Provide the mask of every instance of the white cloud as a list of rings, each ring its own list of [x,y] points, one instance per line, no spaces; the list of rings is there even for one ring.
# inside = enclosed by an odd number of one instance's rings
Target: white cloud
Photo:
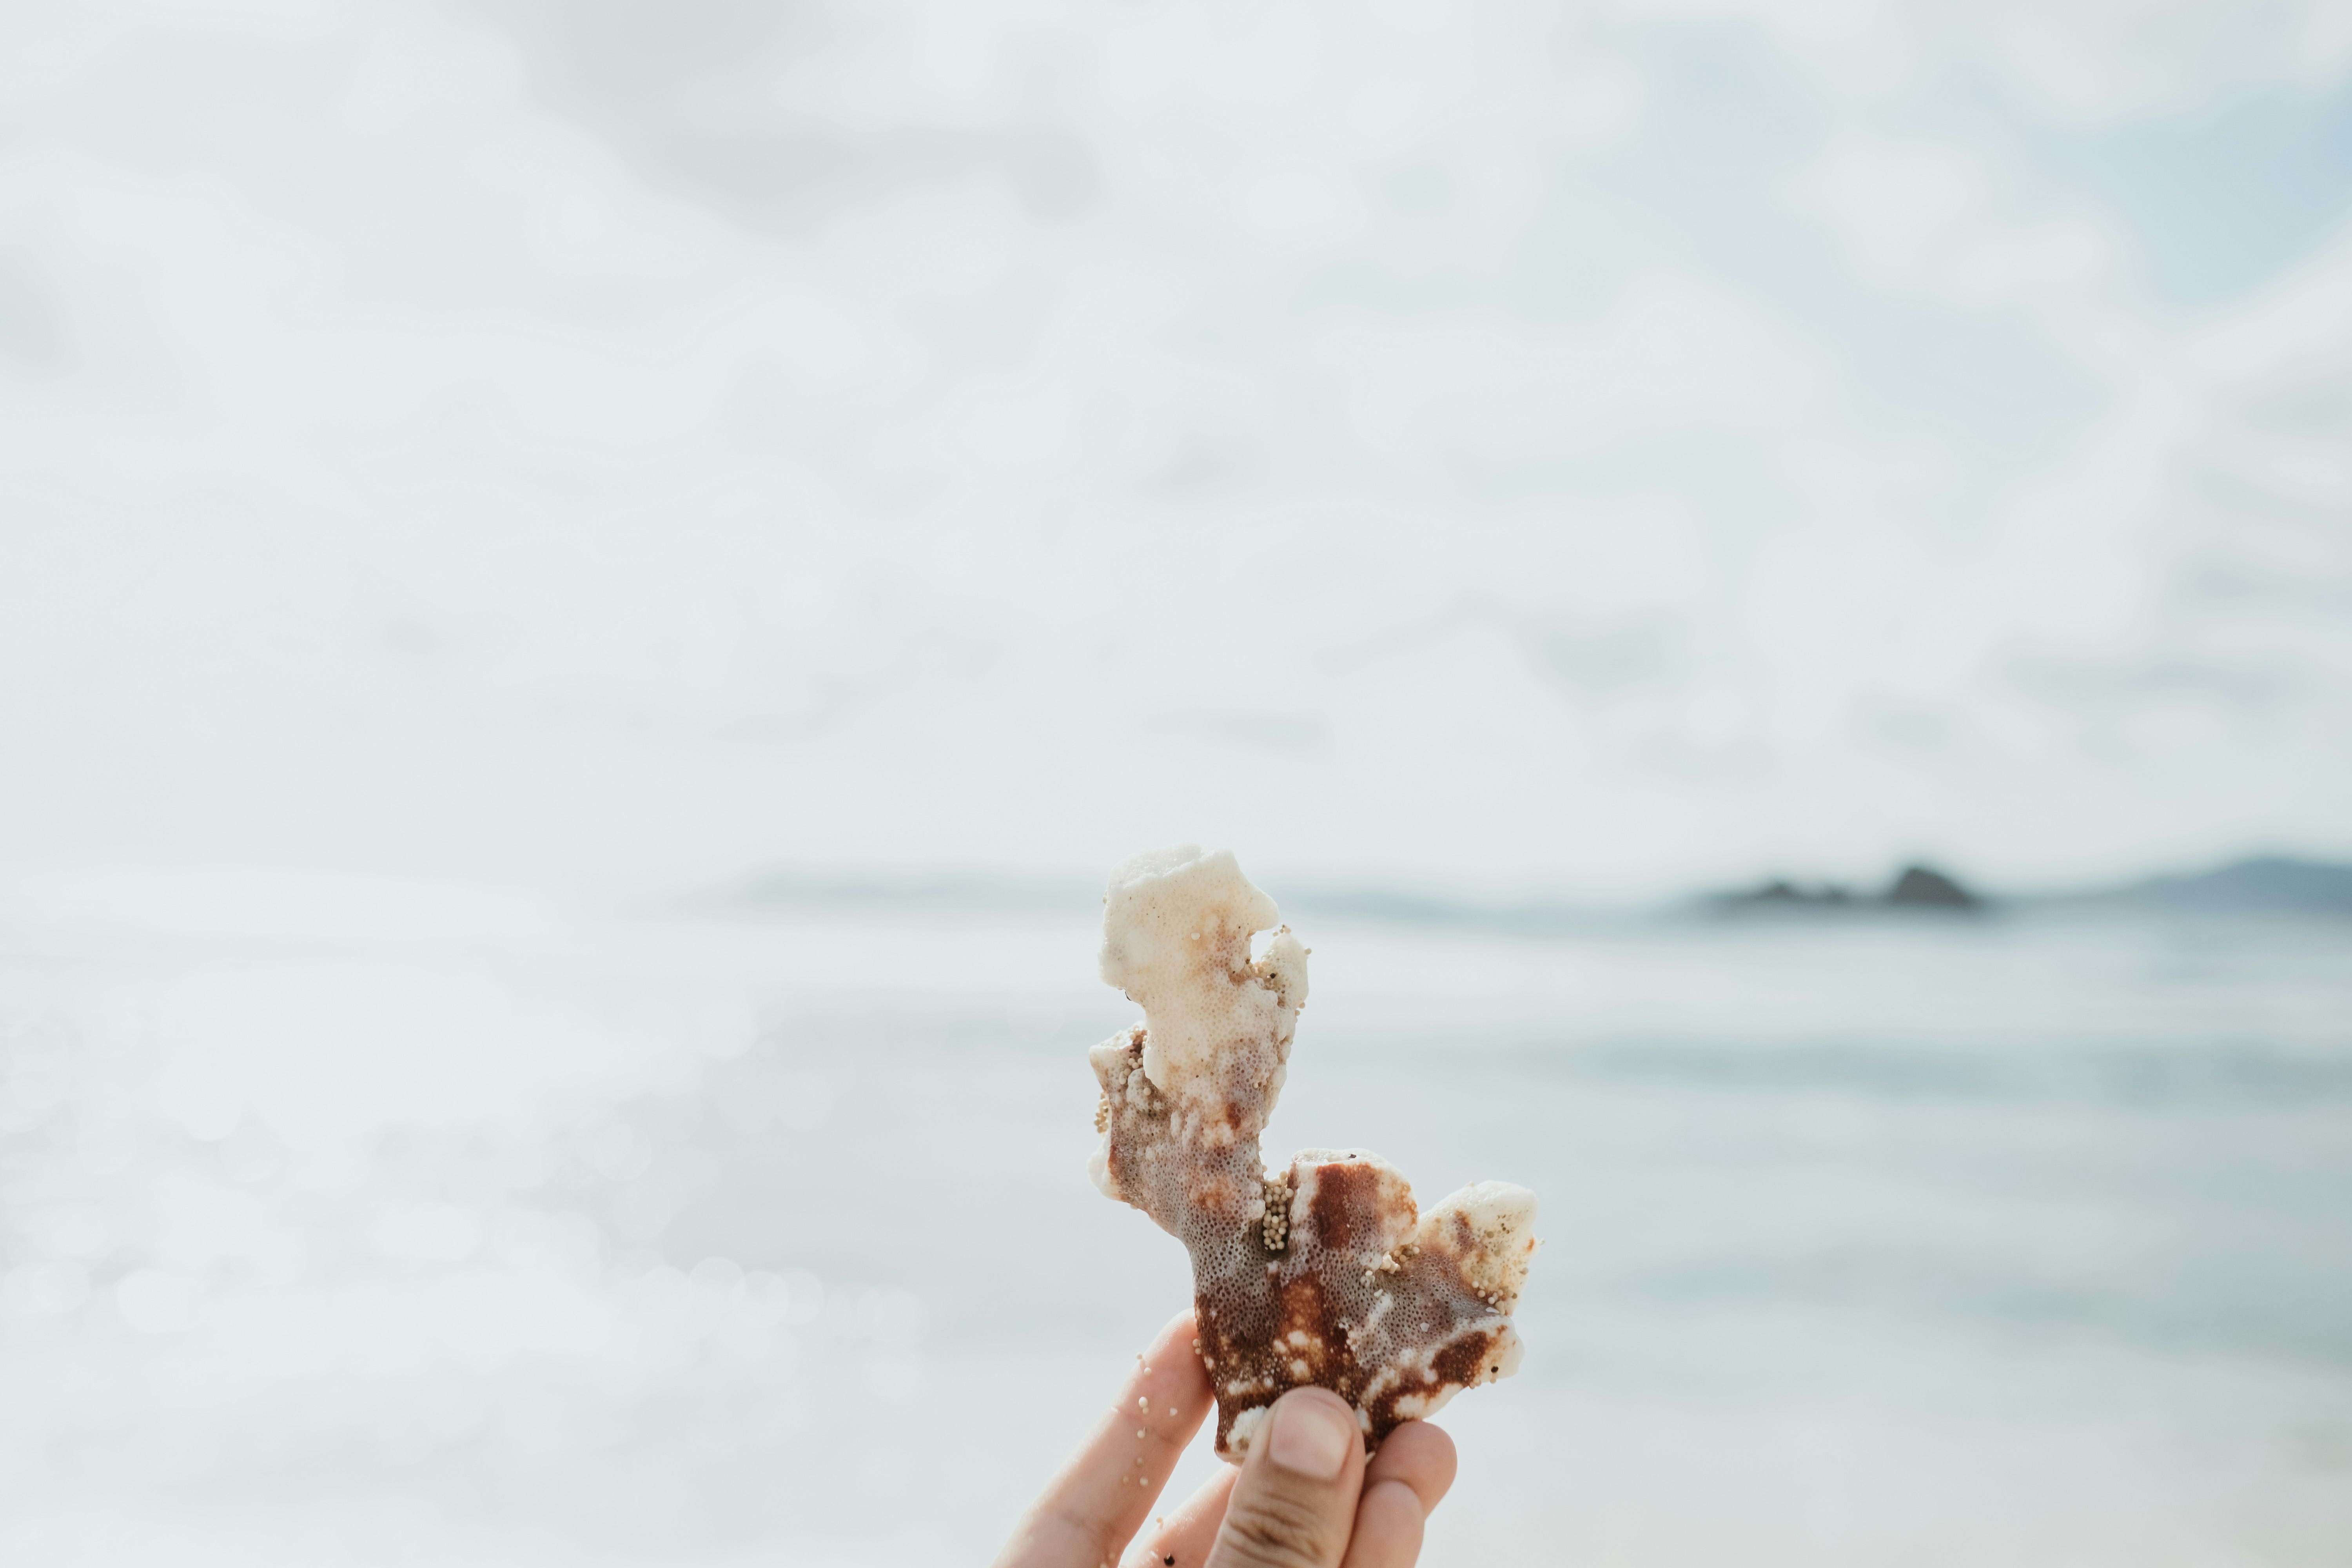
[[[11,15],[0,203],[0,854],[94,850],[419,860],[675,882],[780,862],[1092,866],[1143,841],[1209,835],[1329,874],[1360,874],[1376,844],[1415,876],[1636,888],[1797,857],[1844,870],[1923,847],[2013,875],[2277,837],[2329,846],[2352,758],[2319,721],[2347,679],[2342,245],[2240,300],[2186,316],[2137,284],[2116,222],[2032,162],[2033,113],[2082,119],[2316,68],[2270,42],[2200,73],[2154,45],[2122,87],[2032,62],[2096,53],[2113,29],[1853,10],[1759,19],[1769,49],[1702,18],[1547,12],[787,9],[712,4],[678,10],[543,7]],[[1853,77],[1852,59],[1890,50],[2009,81],[2027,110],[1926,87],[1908,103]]]

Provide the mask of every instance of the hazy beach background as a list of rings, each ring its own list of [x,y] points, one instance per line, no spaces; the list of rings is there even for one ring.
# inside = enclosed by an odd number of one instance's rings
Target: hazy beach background
[[[7,1272],[0,1277],[0,1544],[23,1562],[909,1563],[983,1557],[1142,1341],[1188,1296],[1180,1249],[1085,1183],[1093,1093],[1082,1050],[1132,1016],[1092,975],[1089,912],[805,905],[635,919],[376,889],[206,886],[9,908],[0,957]],[[1448,1410],[1466,1467],[1430,1539],[1433,1562],[2339,1563],[2352,1525],[2352,921],[2135,915],[1608,921],[1534,935],[1297,916],[1317,984],[1273,1142],[1377,1147],[1432,1194],[1500,1173],[1540,1190],[1550,1239],[1525,1308],[1526,1372]]]
[[[0,1558],[45,1563],[887,1563],[982,1559],[1186,1285],[1174,1245],[1087,1187],[1088,1045],[1132,1016],[1092,975],[1096,885],[1124,855],[1187,838],[1233,846],[1315,947],[1315,993],[1272,1143],[1378,1148],[1432,1196],[1482,1175],[1535,1185],[1547,1205],[1522,1376],[1447,1412],[1466,1458],[1432,1563],[2321,1564],[2352,1559],[2352,22],[2335,5],[1010,5],[76,3],[0,12]],[[1703,897],[1771,883],[1874,890],[1916,861],[1997,896],[1973,910]],[[2146,885],[2266,854],[2302,857],[2213,881]]]

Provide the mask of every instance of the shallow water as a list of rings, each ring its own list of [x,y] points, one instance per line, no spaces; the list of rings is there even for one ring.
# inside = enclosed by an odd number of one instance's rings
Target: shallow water
[[[802,910],[751,919],[593,915],[467,889],[100,884],[13,889],[0,913],[0,1557],[27,1563],[883,1563],[983,1560],[1138,1346],[1187,1296],[1181,1250],[1085,1183],[1093,1091],[1082,1050],[1132,1017],[1094,978],[1087,918]],[[1431,1563],[2352,1563],[2352,926],[1919,920],[1892,923],[1631,924],[1536,939],[1335,922],[1311,928],[1315,989],[1269,1145],[1377,1148],[1432,1197],[1485,1175],[1536,1187],[1549,1239],[1522,1311],[1526,1370],[1448,1410],[1465,1465],[1429,1537]]]

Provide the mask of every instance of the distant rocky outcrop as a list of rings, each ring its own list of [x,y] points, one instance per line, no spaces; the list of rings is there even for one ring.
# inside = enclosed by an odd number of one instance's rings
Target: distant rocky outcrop
[[[1848,914],[1858,918],[1890,913],[1957,914],[1998,912],[2004,917],[2282,917],[2352,920],[2352,864],[2277,855],[2244,858],[2201,872],[2159,876],[2117,886],[1987,895],[1931,865],[1910,863],[1875,891],[1834,882],[1775,879],[1747,888],[1676,900],[1658,914]],[[1062,911],[1097,897],[1089,884],[973,874],[924,875],[775,873],[698,900],[702,907],[743,910],[810,908]],[[1558,894],[1493,899],[1407,887],[1345,883],[1303,888],[1284,902],[1286,912],[1318,918],[1537,935],[1599,929],[1638,911]]]
[[[2202,873],[2161,876],[2116,888],[2080,893],[2048,895],[2034,901],[2044,904],[2140,909],[2182,913],[2352,916],[2352,865],[2273,855],[2245,858]]]
[[[1929,867],[1916,865],[1906,867],[1881,898],[1887,905],[1949,909],[1970,909],[1979,906],[1982,900],[1947,874]]]
[[[1997,902],[2003,912],[2024,915],[2074,911],[2197,916],[2352,917],[2352,865],[2273,855],[2249,858],[2202,872],[2156,877],[2120,886],[2042,893],[2003,894]],[[1720,893],[1704,900],[1706,907],[1725,914],[1777,910],[1865,913],[1883,910],[1982,911],[1995,902],[1937,868],[1917,863],[1905,867],[1882,890],[1873,893],[1830,882],[1805,884],[1777,879],[1749,889]]]
[[[1962,911],[1980,909],[1986,901],[1947,873],[1923,864],[1906,866],[1881,892],[1863,894],[1835,882],[1805,886],[1777,879],[1756,888],[1719,894],[1708,900],[1713,907],[1726,912],[1774,910],[1866,911],[1887,909],[1902,909]]]

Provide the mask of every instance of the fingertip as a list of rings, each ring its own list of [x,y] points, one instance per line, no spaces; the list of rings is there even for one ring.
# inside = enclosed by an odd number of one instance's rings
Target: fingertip
[[[1353,1426],[1357,1421],[1354,1407],[1331,1390],[1318,1384],[1307,1384],[1288,1390],[1276,1401],[1276,1407],[1300,1403],[1310,1403],[1323,1405],[1340,1414]]]
[[[1155,1339],[1144,1360],[1154,1368],[1155,1375],[1173,1378],[1174,1384],[1162,1386],[1181,1386],[1185,1391],[1183,1403],[1188,1405],[1209,1395],[1210,1381],[1200,1352],[1194,1313],[1190,1309],[1171,1319]]]
[[[1295,1474],[1318,1481],[1335,1481],[1362,1462],[1362,1433],[1354,1407],[1328,1389],[1308,1385],[1285,1393],[1273,1405],[1264,1438],[1252,1450],[1263,1446],[1269,1462]]]

